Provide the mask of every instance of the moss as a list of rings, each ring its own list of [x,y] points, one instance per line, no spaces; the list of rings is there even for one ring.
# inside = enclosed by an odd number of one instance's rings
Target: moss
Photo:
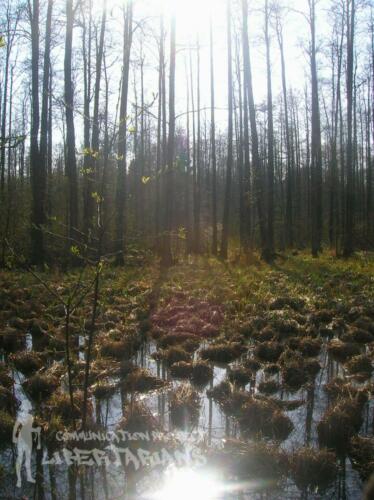
[[[289,460],[291,476],[298,488],[302,491],[308,490],[313,493],[317,491],[321,493],[325,491],[333,482],[336,477],[338,470],[336,463],[336,458],[334,454],[326,450],[317,450],[309,447],[305,447],[295,451],[291,456]]]
[[[176,427],[184,429],[190,429],[198,424],[200,405],[200,398],[198,392],[193,389],[189,384],[181,384],[172,394],[170,400],[170,415],[172,424]]]
[[[11,361],[17,370],[26,376],[30,376],[41,368],[43,363],[41,357],[37,354],[33,352],[21,351],[10,356]]]
[[[254,353],[257,358],[262,361],[267,362],[273,363],[277,362],[284,349],[282,345],[279,342],[274,341],[270,342],[264,342],[256,346]]]

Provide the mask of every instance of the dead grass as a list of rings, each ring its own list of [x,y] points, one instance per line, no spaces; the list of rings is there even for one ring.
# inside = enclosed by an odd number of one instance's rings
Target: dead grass
[[[131,393],[135,392],[144,393],[161,389],[167,385],[167,382],[158,378],[153,376],[147,369],[137,368],[127,375],[123,381],[120,382],[124,390]]]
[[[221,364],[229,363],[235,360],[241,356],[246,350],[244,346],[238,342],[229,342],[225,343],[213,344],[201,350],[200,353],[201,358],[215,363],[223,363]]]
[[[171,394],[170,401],[170,415],[173,426],[184,429],[190,429],[196,426],[199,418],[200,402],[200,398],[198,392],[193,389],[190,384],[186,383],[181,385]]]
[[[350,444],[349,453],[350,458],[353,466],[359,473],[363,481],[367,481],[374,472],[374,439],[371,435],[371,437],[354,436],[351,440]]]
[[[338,470],[336,463],[336,458],[334,454],[326,450],[318,450],[308,447],[304,447],[293,452],[289,459],[290,469],[291,475],[297,486],[301,491],[306,491],[323,493],[329,487],[336,477]]]
[[[12,443],[12,437],[14,422],[14,416],[13,416],[2,409],[0,411],[0,448],[5,448]]]
[[[58,382],[56,378],[49,376],[45,374],[36,373],[36,374],[25,380],[22,385],[24,389],[32,400],[36,402],[40,403],[44,401],[50,397],[58,387]]]
[[[360,354],[360,347],[358,344],[349,342],[343,342],[337,339],[332,339],[327,348],[329,353],[333,359],[342,363],[346,362],[352,357]]]
[[[43,364],[41,357],[37,353],[30,351],[31,352],[25,351],[20,351],[20,352],[13,354],[9,357],[10,360],[13,364],[15,368],[25,376],[30,376],[41,368]]]
[[[263,362],[276,363],[278,360],[284,349],[283,345],[276,341],[267,341],[269,342],[264,342],[256,346],[254,352],[255,356],[261,361]]]

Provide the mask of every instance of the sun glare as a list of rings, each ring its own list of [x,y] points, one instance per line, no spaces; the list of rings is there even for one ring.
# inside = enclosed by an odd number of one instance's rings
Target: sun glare
[[[161,0],[161,6],[165,13],[175,13],[179,28],[187,32],[193,33],[202,29],[206,30],[211,16],[214,18],[215,14],[215,8],[217,5],[217,1],[211,0],[188,0],[184,1],[178,0]]]
[[[216,477],[210,474],[196,471],[192,469],[186,468],[179,469],[174,468],[166,472],[165,480],[161,489],[147,497],[151,500],[201,500],[219,499],[222,492],[222,485]]]

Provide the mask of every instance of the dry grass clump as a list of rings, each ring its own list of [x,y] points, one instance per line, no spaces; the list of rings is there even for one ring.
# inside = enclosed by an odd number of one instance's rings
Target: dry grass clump
[[[199,387],[203,387],[212,379],[213,375],[213,369],[211,365],[207,362],[202,360],[198,360],[193,363],[192,380],[193,384]]]
[[[305,337],[301,339],[298,348],[302,355],[306,357],[314,357],[318,356],[321,350],[322,342],[318,339],[314,339],[309,337]]]
[[[184,341],[181,345],[181,347],[189,353],[194,353],[200,346],[200,341],[198,337],[194,337],[196,338],[191,338]]]
[[[370,377],[373,371],[372,363],[370,357],[364,354],[355,356],[348,361],[345,365],[346,368],[350,374],[355,375],[357,374],[362,375],[366,378]]]
[[[233,383],[235,385],[243,387],[249,383],[252,380],[253,376],[253,372],[250,370],[242,366],[237,366],[239,367],[230,368],[228,372],[228,377],[229,381]]]
[[[12,388],[14,384],[14,380],[13,379],[8,373],[8,367],[2,362],[0,362],[0,386],[2,386],[8,389]]]
[[[297,360],[295,361],[290,361],[282,366],[281,372],[282,376],[282,384],[290,390],[295,391],[300,389],[304,384],[308,382],[308,374],[304,368],[304,365]]]
[[[329,323],[331,322],[334,316],[333,312],[331,310],[325,309],[321,309],[321,310],[314,312],[311,316],[311,322],[312,322],[317,325]]]
[[[324,492],[331,484],[334,480],[337,474],[338,470],[334,453],[324,450],[317,450],[309,447],[305,447],[295,451],[289,459],[289,465],[292,478],[299,489],[303,491],[309,490],[314,493],[316,490],[320,493]]]
[[[292,421],[277,408],[272,402],[265,399],[261,399],[250,397],[243,406],[240,413],[239,422],[242,432],[247,435],[252,436],[259,435],[279,441],[285,440],[293,430],[293,426]]]
[[[21,350],[25,348],[25,335],[23,332],[19,332],[17,329],[10,327],[6,327],[0,336],[0,348],[7,352],[14,352],[18,350]]]
[[[283,345],[276,341],[267,341],[269,342],[264,342],[256,346],[254,353],[257,358],[261,361],[266,362],[273,363],[277,362],[282,353],[284,349]]]
[[[357,399],[353,400],[349,399],[340,399],[338,403],[328,409],[317,426],[318,439],[320,447],[331,449],[342,455],[346,454],[351,439],[359,430],[362,424],[362,411],[363,407]]]
[[[198,392],[192,388],[190,384],[181,384],[172,394],[170,400],[170,415],[172,424],[176,427],[185,429],[189,429],[197,425],[199,417],[200,403],[200,398]]]
[[[172,346],[167,349],[162,351],[158,351],[161,359],[165,360],[169,367],[175,363],[180,361],[191,362],[191,356],[189,352],[188,352],[180,346]]]
[[[321,369],[321,365],[318,360],[314,359],[305,359],[303,365],[304,365],[304,369],[308,376],[309,381],[310,380],[315,378]]]
[[[243,366],[254,374],[259,370],[261,369],[261,364],[258,360],[251,358],[246,358],[243,362]]]
[[[291,336],[298,335],[300,332],[300,326],[296,320],[292,319],[287,319],[279,317],[272,320],[272,325],[274,329],[278,332],[280,337],[284,339]]]
[[[269,400],[280,409],[286,411],[286,412],[291,411],[293,411],[305,404],[305,401],[300,399],[290,400],[282,400],[274,398],[270,398],[267,400]]]
[[[170,373],[174,378],[181,379],[190,379],[192,376],[193,370],[193,366],[191,362],[181,361],[174,363],[170,368]]]
[[[264,394],[273,394],[277,392],[280,388],[280,386],[278,382],[274,380],[264,380],[259,383],[258,387],[258,391]]]
[[[241,413],[242,408],[245,403],[250,399],[249,393],[244,391],[235,389],[233,385],[227,380],[223,380],[223,381],[212,389],[207,391],[207,396],[215,401],[219,406],[222,411],[228,416],[233,416],[238,417]]]
[[[4,410],[12,415],[15,415],[17,410],[19,407],[19,402],[13,393],[12,390],[2,386],[0,386],[0,407],[3,411]]]
[[[264,373],[270,375],[274,375],[278,373],[279,373],[280,369],[279,365],[275,363],[271,364],[269,364],[264,367]]]
[[[201,350],[200,354],[201,358],[215,363],[229,363],[235,360],[243,354],[247,350],[244,346],[238,342],[228,342],[226,343],[221,343],[213,344]]]
[[[368,394],[367,390],[357,387],[348,382],[342,378],[336,377],[328,383],[324,385],[324,390],[332,401],[336,401],[340,399],[344,399],[357,400],[361,405],[365,404],[368,399]]]
[[[138,392],[143,393],[158,390],[166,386],[167,382],[157,377],[154,377],[148,370],[140,368],[136,368],[135,370],[128,374],[125,378],[121,383],[124,390],[128,392]]]
[[[11,361],[17,370],[26,376],[30,376],[41,368],[43,363],[41,357],[37,353],[29,351],[21,351],[11,355],[10,358]]]
[[[83,409],[83,391],[75,391],[73,394],[73,399],[74,405],[72,409],[69,393],[57,391],[51,397],[48,401],[47,406],[51,416],[57,418],[61,419],[64,424],[68,424],[75,420],[81,418]],[[88,411],[92,410],[91,405],[88,405]]]
[[[141,340],[138,335],[131,333],[124,338],[120,340],[113,340],[110,336],[106,337],[101,340],[100,350],[101,356],[112,358],[117,360],[130,359],[136,352],[139,348],[141,344]]]
[[[353,436],[350,443],[349,454],[353,467],[358,471],[363,481],[368,480],[370,476],[374,473],[374,437]]]
[[[2,448],[7,446],[11,444],[12,440],[12,436],[14,423],[14,416],[13,416],[2,409],[0,412],[0,447]]]
[[[270,310],[281,310],[287,307],[294,310],[295,311],[300,311],[304,308],[305,304],[304,300],[300,298],[286,297],[277,297],[270,302],[269,307]]]
[[[25,380],[22,385],[24,389],[31,399],[36,402],[42,402],[51,396],[58,387],[58,382],[56,378],[49,376],[45,374],[36,373],[36,374]]]
[[[218,469],[223,469],[229,477],[235,477],[243,481],[254,481],[254,489],[259,491],[273,488],[286,472],[286,457],[282,451],[276,446],[262,442],[258,442],[248,443],[235,440],[226,440],[223,448],[215,453],[213,465],[216,465]]]
[[[156,342],[159,347],[163,349],[171,346],[180,345],[185,342],[189,340],[198,340],[197,336],[191,333],[177,332],[169,333],[160,337]]]
[[[91,387],[92,393],[95,397],[96,399],[100,400],[104,400],[108,399],[114,395],[118,388],[118,384],[115,383],[104,379],[97,382]]]
[[[360,347],[358,344],[349,342],[343,342],[338,339],[332,339],[329,344],[327,348],[328,352],[331,356],[335,360],[343,363],[347,361],[352,357],[360,354]]]
[[[150,410],[145,404],[135,400],[130,402],[126,407],[124,416],[121,420],[118,425],[118,429],[126,431],[130,433],[143,433],[155,431],[159,429],[159,426],[157,420],[153,415]]]
[[[254,337],[257,341],[262,342],[274,340],[278,340],[278,333],[269,325],[267,325],[267,326],[254,335]]]
[[[360,328],[351,328],[348,332],[344,333],[341,337],[341,340],[345,342],[355,342],[361,344],[366,344],[370,343],[374,341],[374,335],[368,331]]]

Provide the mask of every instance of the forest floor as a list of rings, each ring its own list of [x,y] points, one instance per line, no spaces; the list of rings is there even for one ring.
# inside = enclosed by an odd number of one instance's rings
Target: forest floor
[[[152,259],[124,269],[103,267],[89,384],[89,427],[96,430],[156,431],[161,434],[146,443],[127,443],[135,456],[143,445],[148,458],[140,469],[125,460],[121,474],[98,467],[93,476],[81,471],[77,482],[69,475],[70,486],[78,490],[78,498],[91,496],[93,483],[101,498],[112,498],[125,488],[137,498],[148,498],[147,489],[155,473],[181,459],[177,452],[192,452],[187,466],[205,478],[215,472],[216,498],[234,498],[239,484],[246,494],[269,492],[269,498],[299,498],[301,493],[312,498],[361,498],[363,484],[374,470],[373,408],[374,312],[374,256],[362,253],[349,260],[338,260],[327,254],[318,259],[302,254],[287,257],[270,266],[258,261],[249,266],[224,263],[212,258],[199,257],[188,259],[163,272]],[[43,431],[43,448],[56,451],[63,445],[52,440],[57,431],[79,428],[82,416],[87,331],[93,307],[92,273],[75,271],[68,274],[42,273],[38,280],[27,272],[3,271],[0,275],[0,312],[2,361],[0,367],[0,456],[1,494],[19,498],[26,493],[32,495],[42,483],[45,498],[67,498],[66,468],[38,467],[38,456],[35,466],[42,479],[37,486],[25,482],[23,492],[15,487],[14,456],[11,452],[11,432],[15,418],[32,410]],[[70,335],[74,405],[71,409],[67,386],[65,340],[66,313],[61,301],[78,305],[71,316]]]

